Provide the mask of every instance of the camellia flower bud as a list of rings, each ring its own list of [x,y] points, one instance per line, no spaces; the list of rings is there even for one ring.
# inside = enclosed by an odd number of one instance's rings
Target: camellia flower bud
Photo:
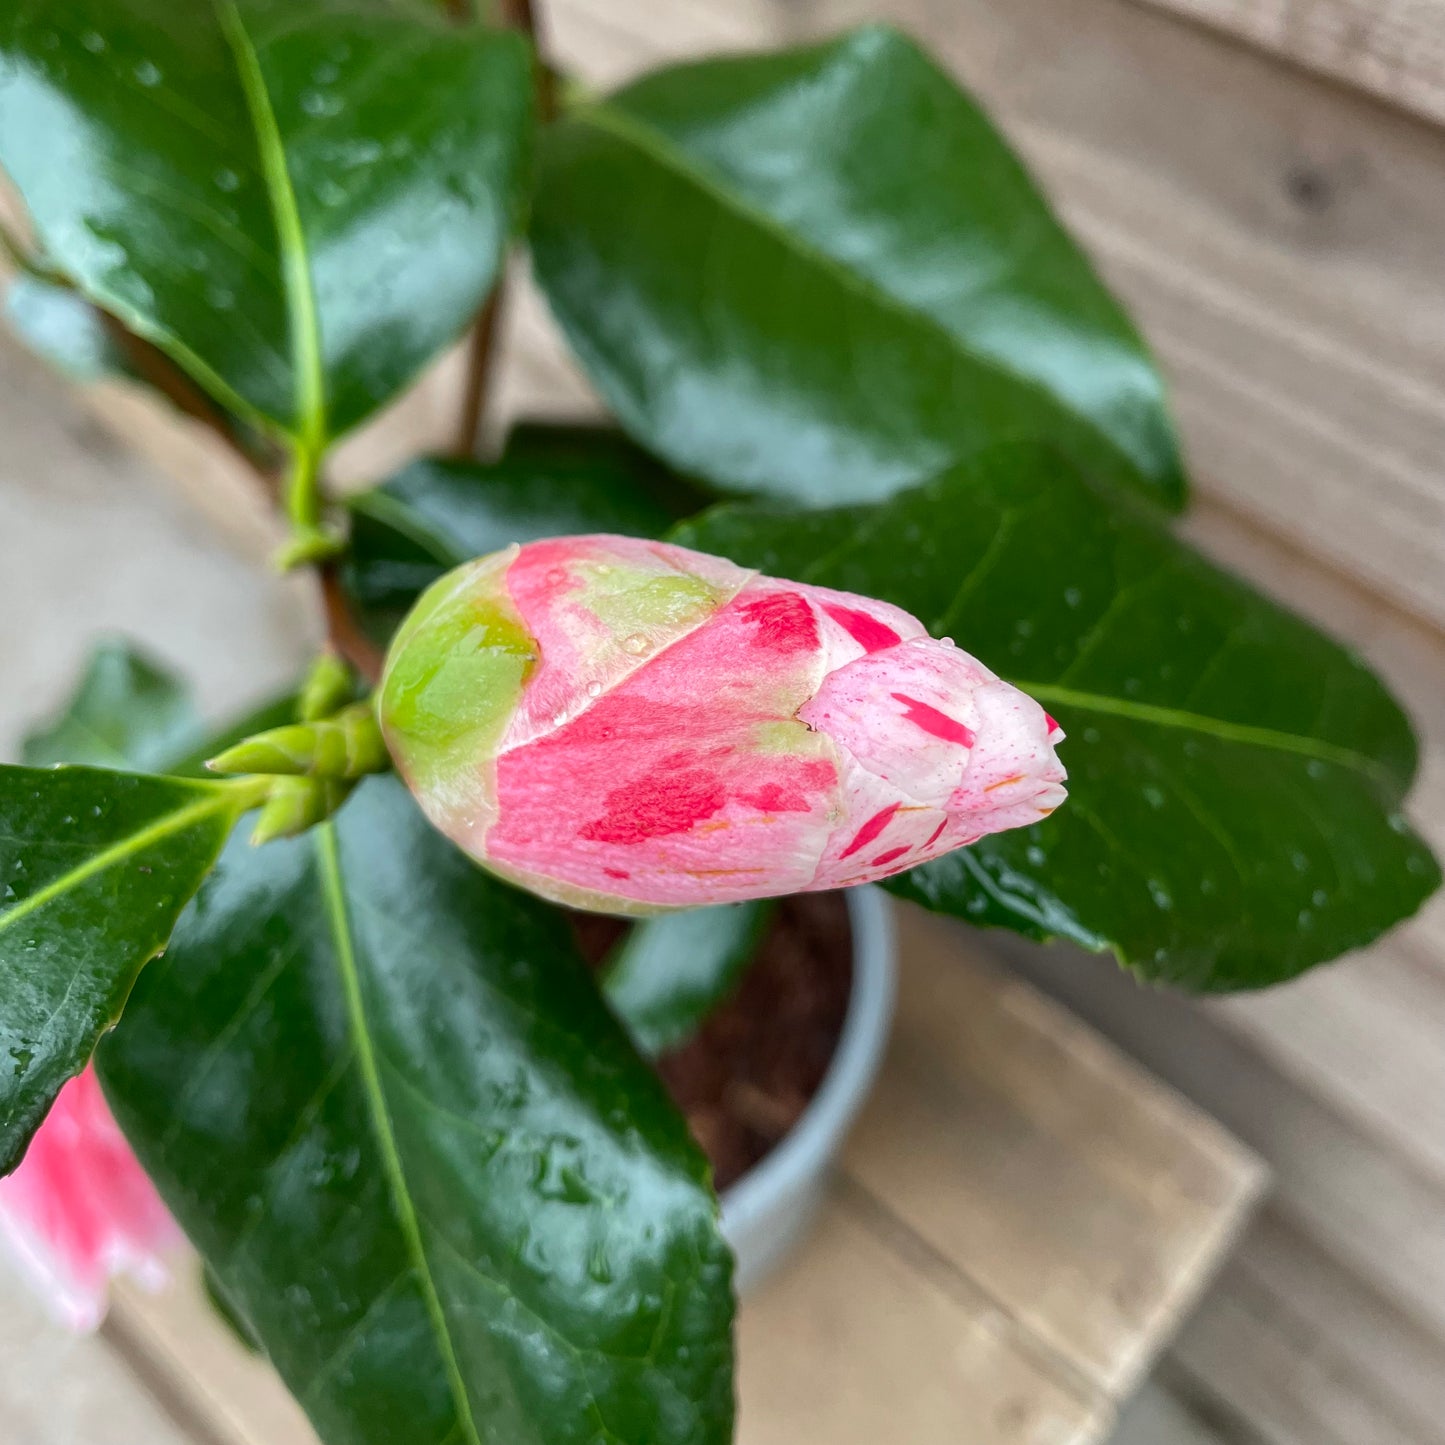
[[[94,1329],[104,1317],[110,1277],[126,1272],[153,1289],[167,1280],[163,1252],[181,1243],[181,1235],[110,1114],[92,1067],[64,1086],[17,1169],[0,1181],[0,1229],[43,1297],[62,1321],[76,1329]]]
[[[907,869],[996,831],[1036,822],[1063,802],[1065,773],[1053,750],[1064,735],[1038,704],[898,608],[854,595],[762,576],[715,557],[658,542],[597,534],[540,541],[481,558],[440,579],[421,599],[393,642],[379,696],[380,721],[392,756],[432,823],[496,874],[555,901],[594,911],[640,914],[862,883]]]

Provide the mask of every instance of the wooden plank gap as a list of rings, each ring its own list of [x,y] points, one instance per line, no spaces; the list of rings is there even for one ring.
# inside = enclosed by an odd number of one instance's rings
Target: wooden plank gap
[[[247,1445],[234,1435],[207,1409],[205,1400],[178,1382],[173,1363],[157,1358],[146,1335],[134,1328],[127,1312],[112,1309],[101,1328],[100,1336],[175,1424],[198,1445]],[[179,1281],[172,1283],[171,1288],[179,1287]]]
[[[1280,1445],[1279,1441],[1257,1429],[1246,1412],[1216,1392],[1207,1380],[1201,1379],[1171,1356],[1161,1363],[1154,1377],[1154,1383],[1170,1397],[1190,1427],[1212,1445]],[[1146,1445],[1172,1445],[1172,1441],[1149,1440]],[[1133,1445],[1128,1440],[1117,1445]]]
[[[1440,0],[1134,0],[1180,20],[1226,34],[1238,42],[1264,49],[1292,66],[1326,76],[1342,85],[1359,89],[1437,123],[1445,122],[1445,4]]]

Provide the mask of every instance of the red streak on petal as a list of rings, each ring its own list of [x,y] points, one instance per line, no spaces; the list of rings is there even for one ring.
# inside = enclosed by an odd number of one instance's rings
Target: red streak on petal
[[[884,809],[865,822],[847,848],[840,854],[840,858],[847,858],[880,836],[886,828],[894,815],[901,808],[901,803],[896,803]]]
[[[606,812],[580,829],[578,837],[591,841],[634,845],[655,837],[684,832],[720,812],[726,800],[726,790],[717,776],[700,768],[637,779],[605,795]]]
[[[610,867],[604,867],[603,871],[606,876],[614,879],[623,880],[630,878],[630,874],[627,870],[622,870]]]
[[[923,846],[927,848],[937,841],[947,826],[948,822],[948,818],[945,818],[926,842]]]
[[[904,845],[887,851],[871,860],[873,866],[884,866],[907,854],[911,849],[911,845]]]
[[[866,612],[834,604],[824,605],[825,613],[846,630],[869,654],[899,644],[901,637],[891,628]]]
[[[811,805],[805,793],[799,788],[787,788],[774,781],[763,785],[754,792],[737,794],[740,801],[764,813],[808,812]]]
[[[892,698],[905,706],[908,720],[933,736],[971,748],[975,745],[976,735],[971,729],[928,704],[899,693],[891,693]]]
[[[808,602],[797,593],[776,592],[742,603],[741,608],[743,616],[756,627],[756,639],[762,645],[778,652],[788,654],[815,649],[819,644],[817,621]]]
[[[819,804],[819,795],[827,794],[837,785],[836,767],[829,761],[788,759],[782,780],[770,779],[761,783],[751,791],[740,791],[735,795],[741,803],[765,813],[807,813]]]

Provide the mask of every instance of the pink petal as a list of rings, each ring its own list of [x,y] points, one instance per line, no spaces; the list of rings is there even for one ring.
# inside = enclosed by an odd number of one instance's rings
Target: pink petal
[[[0,1228],[40,1292],[62,1321],[77,1331],[96,1328],[105,1315],[109,1279],[123,1272],[154,1288],[167,1278],[163,1252],[180,1242],[180,1234],[112,1118],[92,1068],[65,1085],[18,1168],[0,1182]]]
[[[469,749],[465,698],[457,702],[456,746],[428,773],[403,725],[388,731],[397,762],[431,819],[478,861],[529,889],[573,906],[623,913],[641,913],[855,884],[909,868],[1000,829],[1036,822],[1063,801],[1065,774],[1052,749],[1063,733],[1041,708],[962,650],[930,638],[919,621],[890,604],[825,588],[757,576],[725,561],[664,544],[600,535],[538,542],[480,561],[460,574],[480,607],[515,615],[535,657],[502,732]],[[441,671],[472,644],[452,613],[451,630],[402,629],[399,647],[419,647],[418,661]]]

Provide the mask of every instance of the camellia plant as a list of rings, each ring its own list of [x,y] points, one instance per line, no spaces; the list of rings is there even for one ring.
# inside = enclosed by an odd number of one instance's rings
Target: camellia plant
[[[1441,875],[1400,812],[1417,760],[1406,717],[1357,658],[1192,551],[1170,529],[1187,489],[1158,374],[1138,336],[977,106],[908,38],[876,27],[782,54],[728,57],[656,72],[605,98],[579,92],[534,55],[526,15],[407,0],[26,0],[0,15],[0,161],[25,207],[8,310],[18,332],[72,371],[122,371],[207,423],[251,464],[290,522],[282,564],[316,573],[331,645],[294,696],[208,736],[177,682],[122,645],[102,648],[71,705],[0,779],[0,1217],[70,1320],[93,1323],[114,1267],[151,1268],[177,1223],[203,1256],[217,1298],[295,1392],[327,1445],[712,1445],[732,1437],[732,1283],[709,1167],[649,1058],[685,1042],[735,989],[778,919],[768,899],[872,881],[942,914],[1112,953],[1141,979],[1201,991],[1268,986],[1369,941],[1417,908]],[[517,425],[497,455],[427,458],[345,500],[327,488],[331,448],[466,334],[474,365],[465,433],[476,434],[504,260],[516,242],[617,427]],[[637,916],[600,940],[584,913]]]

